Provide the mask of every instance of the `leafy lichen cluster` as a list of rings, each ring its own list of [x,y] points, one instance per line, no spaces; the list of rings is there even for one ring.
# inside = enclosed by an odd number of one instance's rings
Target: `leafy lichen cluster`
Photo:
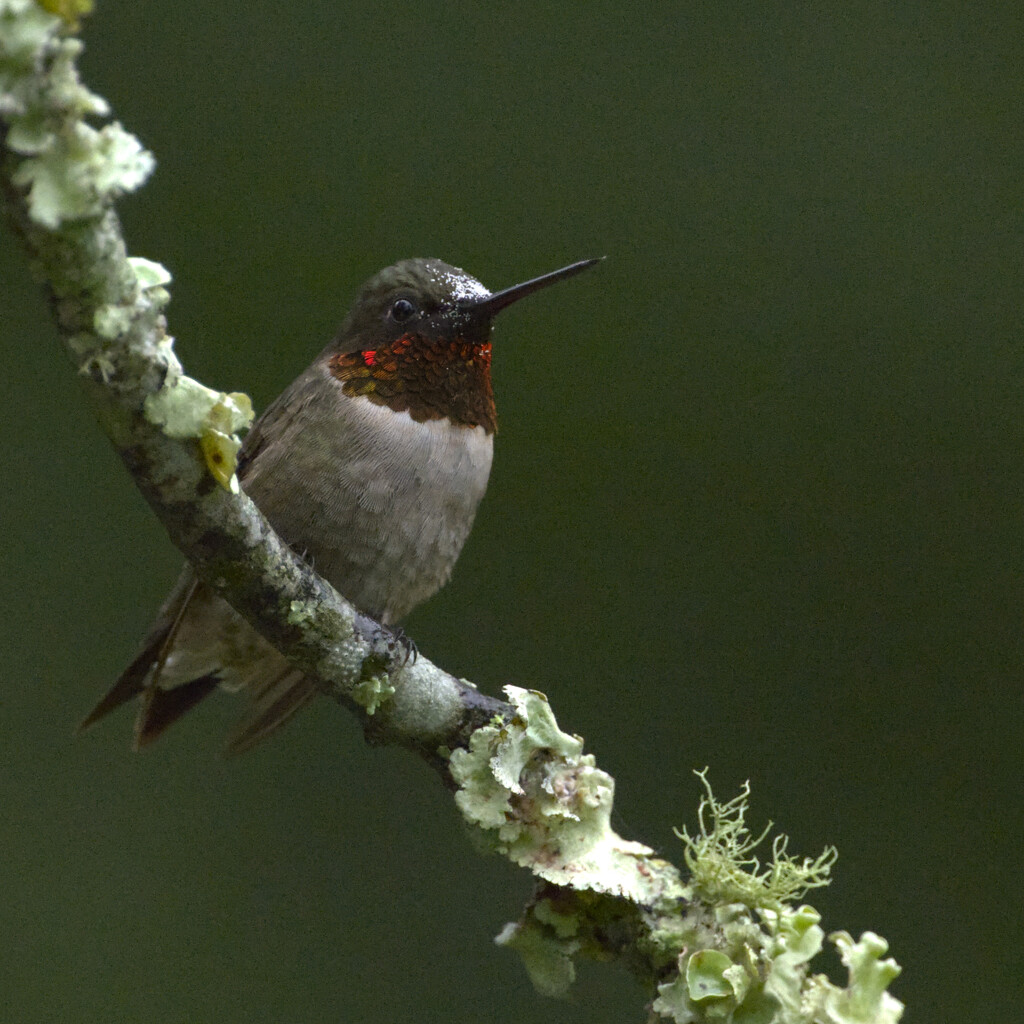
[[[738,796],[724,803],[715,799],[704,772],[698,773],[706,790],[698,810],[699,830],[692,836],[685,828],[677,833],[684,842],[684,858],[691,873],[690,886],[692,903],[679,934],[680,948],[675,976],[659,985],[653,1011],[680,1024],[717,1021],[737,1024],[897,1024],[904,1006],[885,990],[901,970],[893,959],[881,959],[888,950],[884,939],[866,932],[857,943],[844,931],[830,936],[848,970],[848,983],[840,988],[823,975],[810,973],[810,962],[822,949],[824,937],[819,914],[813,907],[791,905],[811,889],[827,885],[837,851],[828,847],[818,858],[797,860],[787,855],[788,838],[781,834],[773,840],[771,861],[763,865],[753,851],[767,838],[771,825],[755,836],[746,827],[749,787],[746,783]]]
[[[621,838],[610,826],[615,780],[597,767],[593,755],[583,754],[583,739],[561,732],[544,694],[510,686],[505,688],[515,714],[474,731],[468,749],[455,750],[450,759],[451,775],[459,787],[455,799],[466,820],[481,829],[495,848],[542,879],[560,885],[635,899],[651,898],[655,885],[645,878],[640,867],[652,852],[647,846]]]
[[[830,936],[849,972],[846,986],[836,985],[823,975],[810,973],[810,961],[822,950],[824,937],[818,912],[808,905],[756,912],[741,904],[696,905],[686,915],[681,935],[684,941],[675,976],[658,985],[653,1011],[677,1024],[846,1024],[897,1024],[904,1006],[885,989],[901,970],[893,959],[883,959],[888,947],[883,939],[868,931],[856,942],[843,931]]]
[[[716,800],[705,778],[697,832],[679,831],[691,877],[687,885],[646,847],[620,839],[609,826],[614,783],[583,751],[582,739],[561,732],[542,693],[506,687],[515,714],[476,731],[467,750],[453,751],[450,764],[461,812],[491,846],[547,882],[520,921],[507,925],[496,941],[518,951],[536,987],[547,995],[563,995],[574,981],[576,957],[622,955],[653,987],[652,1015],[684,1024],[896,1024],[904,1008],[885,989],[899,971],[883,940],[868,932],[857,942],[844,932],[830,936],[848,969],[848,983],[841,987],[809,969],[824,944],[819,915],[812,907],[792,905],[808,891],[827,884],[836,853],[829,847],[818,858],[790,858],[785,835],[773,840],[770,858],[763,865],[754,851],[767,837],[770,826],[755,836],[746,827],[749,787],[727,803]]]

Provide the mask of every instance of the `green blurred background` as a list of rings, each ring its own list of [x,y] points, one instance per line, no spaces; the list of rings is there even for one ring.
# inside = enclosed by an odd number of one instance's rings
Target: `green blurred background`
[[[465,267],[495,289],[582,257],[608,254],[602,267],[506,313],[495,332],[495,371],[501,427],[491,487],[452,584],[406,623],[424,654],[495,693],[508,681],[541,689],[618,782],[619,829],[677,858],[672,825],[693,820],[702,765],[723,798],[751,778],[755,824],[772,816],[802,854],[839,846],[835,884],[812,897],[828,927],[881,932],[905,970],[895,987],[912,1021],[1013,1019],[1020,1011],[1020,899],[1024,386],[1020,293],[1024,251],[1022,8],[1007,3],[687,4],[298,3],[101,0],[86,30],[85,76],[160,160],[151,185],[121,206],[132,253],[164,261],[176,277],[169,321],[188,371],[213,386],[247,390],[262,409],[329,337],[364,277],[400,257],[431,254]],[[217,749],[239,706],[226,695],[210,701],[144,756],[130,753],[130,713],[76,739],[72,727],[128,660],[180,562],[91,419],[11,235],[0,239],[4,481],[0,839],[0,1019],[18,1022],[639,1021],[643,997],[623,971],[587,967],[568,1004],[536,996],[515,956],[489,943],[529,892],[525,875],[473,851],[447,795],[424,767],[400,751],[367,749],[347,715],[324,700],[261,750],[226,762]]]

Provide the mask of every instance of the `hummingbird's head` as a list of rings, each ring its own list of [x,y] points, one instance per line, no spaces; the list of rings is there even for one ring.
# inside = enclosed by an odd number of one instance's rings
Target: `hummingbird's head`
[[[325,352],[331,374],[342,383],[345,394],[408,413],[417,422],[445,417],[462,426],[480,426],[492,434],[496,425],[490,374],[492,324],[496,314],[522,297],[585,269],[599,260],[583,261],[494,294],[466,272],[436,259],[406,259],[379,272],[364,284],[337,336]]]

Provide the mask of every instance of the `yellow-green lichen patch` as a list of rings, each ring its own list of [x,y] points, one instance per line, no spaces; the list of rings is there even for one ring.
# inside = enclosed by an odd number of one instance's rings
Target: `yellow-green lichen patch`
[[[185,376],[177,376],[174,381],[146,399],[145,412],[148,419],[172,438],[198,438],[209,471],[224,488],[237,493],[238,485],[235,475],[236,458],[240,443],[234,435],[236,431],[247,428],[252,420],[253,412],[250,400],[246,394],[217,392]]]
[[[374,715],[377,709],[395,693],[395,689],[386,674],[376,674],[359,682],[352,687],[350,695],[353,700],[365,709],[368,715]]]
[[[206,465],[211,474],[224,489],[237,494],[239,489],[235,473],[237,462],[237,455],[241,445],[239,439],[231,435],[227,435],[215,430],[205,431],[200,437],[199,441]]]
[[[79,30],[81,18],[90,14],[94,8],[93,0],[38,0],[39,4],[47,11],[61,18],[71,31]]]

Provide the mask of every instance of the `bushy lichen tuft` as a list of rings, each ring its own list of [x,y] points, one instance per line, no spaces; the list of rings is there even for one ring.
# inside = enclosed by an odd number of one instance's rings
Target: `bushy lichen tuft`
[[[793,859],[787,854],[788,836],[778,834],[773,841],[771,862],[763,867],[753,851],[766,839],[772,826],[771,822],[755,837],[745,825],[750,789],[746,782],[738,796],[723,804],[715,798],[707,779],[706,770],[697,773],[706,790],[698,809],[699,832],[691,836],[685,827],[675,832],[684,842],[684,859],[691,873],[691,884],[696,894],[707,903],[741,903],[752,908],[780,909],[784,904],[802,898],[809,890],[828,885],[831,868],[837,857],[836,848],[828,847],[816,858]]]

